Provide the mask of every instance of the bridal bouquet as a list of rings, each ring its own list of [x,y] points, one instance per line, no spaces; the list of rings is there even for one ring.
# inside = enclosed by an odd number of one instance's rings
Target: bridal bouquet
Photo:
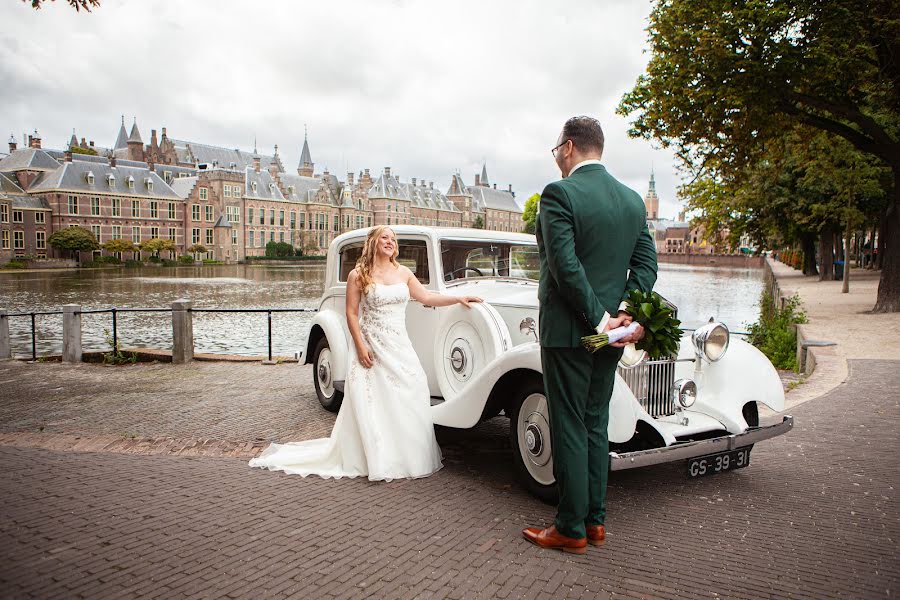
[[[639,290],[632,290],[627,297],[627,312],[634,320],[630,325],[614,329],[604,333],[586,336],[581,338],[582,345],[590,352],[594,352],[633,333],[639,323],[645,329],[645,337],[636,344],[637,350],[643,350],[653,359],[675,355],[681,336],[680,321],[673,316],[673,310],[666,305],[661,296],[654,292],[644,293]]]

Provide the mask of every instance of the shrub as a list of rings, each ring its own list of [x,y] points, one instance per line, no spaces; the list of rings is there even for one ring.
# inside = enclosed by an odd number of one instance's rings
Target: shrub
[[[797,345],[796,325],[807,322],[806,316],[800,307],[800,298],[796,295],[786,300],[784,308],[777,307],[769,291],[764,291],[760,301],[760,317],[758,322],[751,324],[748,328],[749,334],[748,341],[765,354],[777,369],[797,371],[796,351]]]
[[[195,261],[192,255],[185,254],[178,257],[178,263],[183,264],[189,265],[193,265]]]
[[[23,269],[27,267],[26,263],[18,260],[12,260],[4,264],[2,268],[7,269]]]
[[[175,260],[163,259],[162,261],[162,265],[166,267],[171,267],[178,266],[179,262]]]
[[[202,263],[205,265],[219,265],[224,264],[222,261],[211,259],[203,259]]]
[[[265,256],[271,258],[275,258],[290,257],[296,255],[292,245],[286,242],[281,242],[271,241],[266,244]]]
[[[128,268],[142,267],[143,265],[144,264],[140,261],[131,259],[127,259],[124,263],[124,266]]]
[[[162,262],[161,258],[157,256],[149,256],[148,261],[153,263],[157,263],[157,264]]]

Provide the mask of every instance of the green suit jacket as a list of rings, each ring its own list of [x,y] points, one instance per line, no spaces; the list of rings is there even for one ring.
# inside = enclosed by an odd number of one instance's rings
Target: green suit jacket
[[[621,303],[632,288],[650,292],[657,278],[657,261],[655,245],[646,223],[646,210],[639,195],[612,177],[602,165],[590,164],[581,167],[570,176],[547,186],[542,192],[536,222],[536,232],[540,258],[539,313],[540,344],[545,347],[578,347],[582,336],[592,334],[606,312],[615,316]]]

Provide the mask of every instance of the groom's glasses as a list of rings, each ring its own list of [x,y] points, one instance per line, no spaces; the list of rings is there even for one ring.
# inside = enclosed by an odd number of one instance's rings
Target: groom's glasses
[[[551,153],[554,158],[555,158],[559,149],[560,148],[570,141],[568,139],[563,142],[555,147],[551,149]]]

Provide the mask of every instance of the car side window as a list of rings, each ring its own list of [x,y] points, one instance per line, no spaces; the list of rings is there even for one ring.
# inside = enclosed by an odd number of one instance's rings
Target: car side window
[[[363,242],[356,242],[348,244],[341,249],[339,261],[339,274],[338,281],[342,282],[346,282],[350,272],[355,268],[357,261],[361,255],[363,247]]]
[[[397,259],[399,263],[409,268],[417,278],[424,286],[430,282],[427,246],[424,240],[408,240],[400,239],[398,243],[399,246]]]

